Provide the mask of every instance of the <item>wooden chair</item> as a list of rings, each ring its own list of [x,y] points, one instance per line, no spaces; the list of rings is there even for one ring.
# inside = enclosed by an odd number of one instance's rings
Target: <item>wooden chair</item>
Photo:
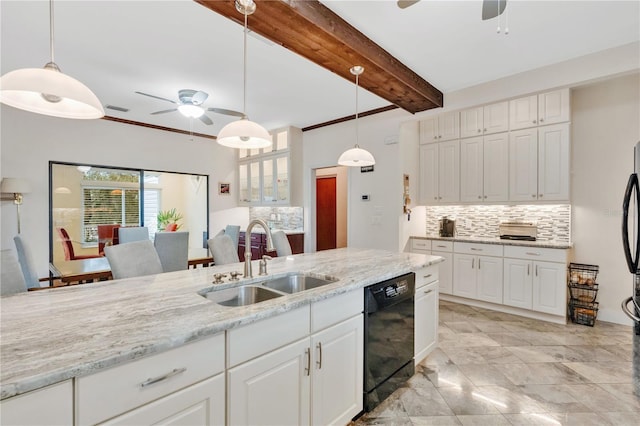
[[[118,243],[117,239],[113,237],[115,232],[117,238],[117,231],[114,230],[120,227],[120,224],[106,224],[97,226],[98,232],[98,250],[100,255],[104,255],[104,247],[107,245],[113,245]]]

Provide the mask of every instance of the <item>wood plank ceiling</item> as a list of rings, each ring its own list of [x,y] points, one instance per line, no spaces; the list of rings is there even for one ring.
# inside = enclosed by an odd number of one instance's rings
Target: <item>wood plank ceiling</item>
[[[356,81],[349,69],[355,65],[362,65],[365,69],[359,80],[360,86],[401,108],[411,113],[415,113],[443,106],[443,94],[433,86],[317,0],[254,0],[257,5],[255,13],[248,18],[248,29],[269,39],[350,81]],[[244,16],[235,9],[235,0],[193,0],[211,10],[244,25]]]

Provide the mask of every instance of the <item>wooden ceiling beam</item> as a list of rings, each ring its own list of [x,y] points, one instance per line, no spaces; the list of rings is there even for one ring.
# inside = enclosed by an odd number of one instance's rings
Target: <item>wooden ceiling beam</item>
[[[256,12],[247,19],[249,29],[350,81],[355,81],[355,77],[350,73],[350,68],[355,65],[363,65],[366,71],[359,78],[360,86],[410,113],[414,113],[443,106],[443,96],[441,92],[394,57],[317,0],[254,0],[257,5]],[[244,17],[235,8],[235,0],[193,0],[211,10],[244,25]]]

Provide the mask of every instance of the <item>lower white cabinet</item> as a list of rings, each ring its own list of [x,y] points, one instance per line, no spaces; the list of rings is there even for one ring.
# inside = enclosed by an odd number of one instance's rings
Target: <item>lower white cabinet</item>
[[[532,309],[532,286],[533,282],[531,272],[532,262],[527,260],[506,258],[504,261],[504,274],[503,297],[503,304],[526,309]]]
[[[439,268],[439,278],[438,293],[452,294],[453,288],[453,253],[449,252],[439,251],[435,251],[430,252],[435,256],[439,256],[444,258],[444,262],[438,264]]]
[[[486,256],[478,256],[456,253],[454,256],[454,277],[453,294],[458,296],[482,300],[494,303],[502,303],[502,288],[503,262],[502,258]]]
[[[73,425],[73,389],[71,379],[67,381],[30,392],[7,399],[0,402],[0,424],[5,425]]]
[[[106,425],[154,425],[158,424],[167,425],[225,425],[225,378],[223,373],[216,376],[138,408],[101,424]]]
[[[566,265],[562,264],[547,262],[534,262],[533,266],[534,272],[532,290],[533,290],[532,307],[533,310],[557,315],[564,315],[566,311]]]
[[[441,264],[428,267],[416,272],[415,309],[414,321],[415,325],[414,346],[414,360],[416,365],[426,358],[437,346],[438,326],[438,268]]]

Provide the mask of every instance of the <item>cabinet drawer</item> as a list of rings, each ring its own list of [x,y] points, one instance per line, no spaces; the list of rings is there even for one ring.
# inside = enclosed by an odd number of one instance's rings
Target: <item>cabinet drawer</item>
[[[454,242],[450,241],[432,240],[431,250],[436,251],[443,251],[452,252],[453,250],[453,243]]]
[[[311,331],[312,333],[330,326],[363,312],[364,299],[363,290],[359,289],[318,302],[311,303]]]
[[[301,338],[309,335],[310,323],[309,305],[297,309],[247,325],[229,330],[227,332],[228,367],[232,367],[253,358],[288,344]]]
[[[71,379],[67,381],[36,390],[4,400],[0,402],[0,420],[3,425],[19,425],[23,426],[34,425],[69,425],[73,423],[73,389]]]
[[[419,239],[413,238],[412,241],[412,249],[415,250],[427,250],[427,251],[431,250],[432,244],[431,240]]]
[[[504,257],[524,259],[541,261],[556,262],[560,262],[565,263],[567,260],[567,250],[563,249],[542,248],[522,246],[505,246],[504,251]]]
[[[440,264],[435,264],[437,265],[433,265],[420,269],[415,272],[416,275],[415,280],[416,280],[415,285],[416,290],[421,287],[428,284],[432,283],[439,279],[439,270]]]
[[[503,245],[487,244],[470,243],[458,242],[454,242],[454,252],[458,253],[475,255],[503,257]]]
[[[166,395],[224,371],[224,332],[215,336],[164,352],[131,362],[89,376],[77,378],[76,383],[77,419],[80,425],[97,423]]]

